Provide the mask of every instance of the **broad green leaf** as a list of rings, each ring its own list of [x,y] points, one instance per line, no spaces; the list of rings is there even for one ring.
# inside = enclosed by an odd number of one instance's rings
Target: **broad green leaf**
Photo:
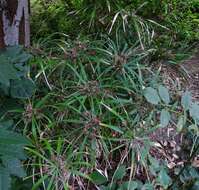
[[[2,128],[0,128],[0,144],[5,143],[3,144],[10,145],[24,145],[28,144],[28,140],[26,138],[19,134],[8,130],[6,130]]]
[[[112,190],[111,187],[105,186],[100,186],[100,190]]]
[[[167,173],[167,172],[164,168],[160,170],[162,171],[159,172],[159,177],[158,175],[157,182],[165,189],[167,189],[171,183],[172,181],[170,177]]]
[[[169,92],[167,88],[161,85],[158,87],[159,94],[161,99],[162,99],[165,104],[169,104],[170,102],[170,97]]]
[[[21,46],[8,46],[10,47],[6,47],[6,51],[0,52],[1,53],[7,57],[11,58],[15,58],[16,57],[20,54],[22,53],[23,49],[23,47]]]
[[[156,90],[151,87],[147,87],[144,92],[144,95],[147,101],[152,104],[157,105],[160,101],[159,94],[158,96],[157,90]]]
[[[34,86],[32,81],[25,78],[27,77],[29,72],[29,68],[25,63],[30,59],[31,55],[25,52],[21,46],[15,46],[11,47],[7,47],[5,51],[0,51],[0,89],[1,93],[7,96],[12,96],[12,94],[14,98],[27,98],[31,96],[34,89]]]
[[[183,107],[186,112],[190,107],[192,103],[192,97],[190,92],[188,91],[187,91],[182,95],[181,104]]]
[[[22,52],[22,53],[18,55],[18,56],[14,58],[14,62],[17,63],[24,63],[28,61],[32,56],[29,54],[25,52]]]
[[[11,123],[7,122],[1,122],[0,125],[0,157],[6,157],[4,156],[11,158],[16,159],[14,158],[22,159],[26,159],[26,155],[24,153],[24,146],[29,144],[28,140],[19,134],[8,130],[8,128],[10,128]],[[5,123],[5,127],[4,125]]]
[[[15,98],[22,98],[31,97],[33,90],[33,85],[32,80],[26,79],[29,69],[25,62],[27,62],[30,57],[30,55],[24,52],[21,46],[16,46],[12,47],[7,47],[6,50],[0,50],[0,92],[2,96],[4,96],[0,105],[0,115],[4,114],[8,111],[12,111],[12,110],[17,108],[19,111],[20,107],[16,104],[16,100],[12,102],[11,96]],[[11,176],[24,177],[25,173],[21,164],[21,160],[25,160],[27,158],[24,151],[24,146],[29,144],[28,140],[21,135],[12,131],[13,129],[13,123],[9,121],[8,122],[0,122],[0,190],[10,190],[11,182]]]
[[[93,173],[89,175],[89,176],[93,182],[94,184],[99,185],[106,183],[108,180],[106,177],[107,176],[104,176],[101,172],[97,171],[94,171]]]
[[[180,176],[180,180],[185,183],[189,181],[192,181],[194,179],[199,179],[199,175],[198,168],[194,168],[193,166],[187,166],[184,170],[182,174]]]
[[[104,186],[100,186],[100,190],[115,190],[117,187],[117,190],[121,190],[122,189],[118,189],[118,187],[117,183],[113,183],[111,184],[110,184],[106,186],[102,185]]]
[[[199,178],[194,184],[191,190],[198,190],[199,188]]]
[[[13,80],[11,83],[11,87],[10,92],[12,97],[15,98],[27,98],[31,97],[32,93],[33,94],[35,87],[34,83],[29,79],[25,79],[21,80]]]
[[[14,158],[6,156],[3,156],[2,159],[3,164],[5,168],[9,171],[9,173],[15,176],[22,178],[26,176],[25,170],[23,168],[21,163],[19,159]]]
[[[155,190],[153,184],[150,184],[148,183],[144,185],[141,189],[142,190]]]
[[[3,154],[4,155],[11,157],[16,158],[23,160],[25,160],[27,158],[25,154],[23,148],[25,147],[21,145],[10,145],[0,144],[0,158]]]
[[[129,181],[122,183],[122,185],[120,187],[121,190],[136,190],[138,187],[138,183],[135,181]]]
[[[152,174],[156,175],[156,172],[159,171],[160,167],[160,164],[158,160],[153,157],[149,155],[150,166],[149,167]]]
[[[119,180],[123,178],[126,174],[126,169],[125,165],[120,165],[122,166],[119,166],[115,172],[113,177],[113,181]]]
[[[0,190],[10,190],[11,186],[11,178],[9,173],[8,170],[4,169],[6,168],[0,167]]]
[[[7,120],[5,121],[1,121],[0,124],[0,128],[3,129],[7,129],[12,128],[13,124],[13,121],[11,120]]]
[[[189,112],[190,112],[190,116],[196,121],[199,122],[199,105],[195,103],[191,105]]]
[[[5,114],[13,110],[21,110],[19,109],[23,110],[24,109],[22,104],[14,99],[8,98],[6,98],[2,103],[1,105],[0,103],[0,117],[1,117]],[[1,122],[0,124],[1,126]]]
[[[166,127],[169,123],[171,118],[171,116],[169,112],[167,110],[163,109],[161,112],[160,118],[160,122],[162,127]]]
[[[32,56],[28,53],[24,51],[22,46],[9,46],[11,47],[7,47],[6,50],[7,51],[0,52],[0,54],[1,54],[6,57],[12,62],[10,63],[24,63],[28,61]]]
[[[2,59],[0,62],[0,83],[8,87],[10,86],[10,80],[12,79],[14,80],[19,79],[17,75],[17,71],[16,70],[13,66],[13,65],[6,61],[2,61]],[[0,58],[1,59],[1,57]]]

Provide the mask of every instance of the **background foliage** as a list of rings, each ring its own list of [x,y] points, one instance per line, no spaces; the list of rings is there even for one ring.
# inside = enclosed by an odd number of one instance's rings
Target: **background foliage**
[[[178,40],[185,40],[189,42],[198,39],[198,24],[199,26],[198,17],[198,0],[187,0],[183,1],[179,0],[166,0],[162,1],[154,0],[138,0],[134,1],[108,0],[97,1],[93,0],[78,0],[60,1],[62,0],[54,1],[41,1],[37,0],[32,2],[33,9],[32,11],[34,15],[32,22],[33,22],[33,34],[36,38],[48,35],[57,32],[68,34],[75,37],[81,34],[99,33],[100,32],[106,33],[110,28],[113,22],[115,22],[115,17],[118,13],[121,15],[115,28],[122,25],[121,20],[126,19],[125,23],[132,30],[131,26],[135,20],[139,18],[145,21],[147,20],[151,20],[168,28],[168,30],[162,30],[157,33],[159,35],[163,35],[163,37],[172,37]],[[129,23],[125,17],[134,17]]]

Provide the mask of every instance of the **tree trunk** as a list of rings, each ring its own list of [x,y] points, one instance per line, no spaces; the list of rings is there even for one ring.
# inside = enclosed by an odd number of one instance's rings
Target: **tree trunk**
[[[30,45],[30,36],[29,15],[29,11],[30,13],[29,6],[29,0],[0,0],[0,48],[7,46],[12,46],[21,44],[27,47]]]

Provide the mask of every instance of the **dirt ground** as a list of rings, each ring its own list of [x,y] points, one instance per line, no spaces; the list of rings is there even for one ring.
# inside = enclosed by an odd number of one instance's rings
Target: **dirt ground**
[[[175,95],[181,93],[186,90],[190,91],[192,94],[194,100],[199,102],[199,45],[197,46],[196,46],[195,50],[192,56],[188,59],[176,65],[174,64],[162,64],[162,76],[164,84],[168,87],[171,93],[175,94]]]
[[[188,84],[187,89],[191,91],[194,99],[198,101],[199,101],[199,46],[198,48],[198,52],[191,57],[191,58],[187,60],[182,63],[182,68],[187,72],[188,78]]]

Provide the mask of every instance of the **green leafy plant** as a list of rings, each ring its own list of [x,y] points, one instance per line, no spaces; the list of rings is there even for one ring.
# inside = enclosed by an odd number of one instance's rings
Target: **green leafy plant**
[[[22,47],[17,46],[15,47],[8,47],[0,52],[0,86],[1,98],[0,102],[1,118],[0,129],[0,190],[9,190],[11,187],[11,176],[14,176],[22,178],[25,177],[26,173],[22,167],[20,160],[25,160],[26,156],[24,152],[24,147],[29,144],[29,141],[24,137],[17,133],[13,131],[14,122],[8,121],[10,117],[5,115],[14,108],[20,106],[13,102],[18,101],[15,99],[22,99],[29,98],[32,94],[34,90],[34,85],[32,81],[29,77],[29,68],[25,65],[31,56],[23,51]]]
[[[30,78],[28,77],[29,73],[29,68],[25,64],[30,58],[30,54],[24,53],[22,47],[16,46],[14,47],[9,47],[5,50],[0,50],[2,51],[0,55],[1,57],[0,67],[1,71],[0,76],[0,89],[6,94],[4,95],[10,96],[14,98],[26,98],[30,97],[33,92],[34,89],[34,85]]]
[[[0,125],[0,152],[1,150],[0,157],[0,189],[3,190],[9,190],[11,187],[11,176],[14,176],[22,178],[26,176],[26,173],[21,164],[21,160],[26,160],[26,156],[24,152],[24,146],[28,145],[29,143],[27,139],[19,134],[10,130],[14,127],[12,122],[1,122]]]

